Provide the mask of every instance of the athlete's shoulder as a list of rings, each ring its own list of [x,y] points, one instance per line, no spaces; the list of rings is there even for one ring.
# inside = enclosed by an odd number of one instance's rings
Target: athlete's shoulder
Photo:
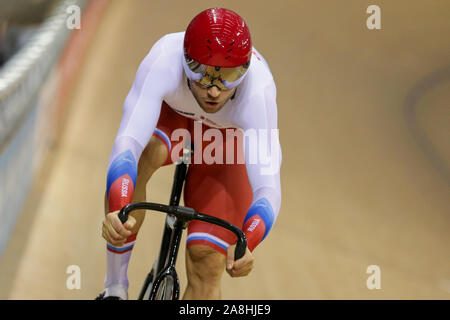
[[[159,38],[152,46],[147,54],[144,58],[140,67],[148,73],[151,69],[154,72],[166,73],[172,70],[175,74],[170,75],[173,76],[179,75],[182,71],[182,43],[184,35],[184,32],[180,32],[174,33],[167,34]]]
[[[274,81],[270,68],[267,62],[261,53],[257,51],[257,49],[253,47],[252,50],[252,55],[251,60],[250,67],[249,71],[257,81],[261,84]]]
[[[177,52],[177,53],[182,51],[182,45],[184,38],[185,31],[182,32],[170,33],[163,36],[158,39],[155,43],[153,47],[160,47],[164,49],[165,53],[173,52]]]
[[[243,107],[241,108],[236,108],[235,119],[237,126],[244,128],[251,127],[255,125],[256,122],[267,117],[264,115],[276,113],[277,108],[276,99],[276,89],[275,82],[268,64],[262,55],[253,47],[250,65],[248,72],[236,96],[236,104]]]
[[[161,41],[170,42],[179,42],[184,40],[185,31],[181,31],[181,32],[170,33],[166,34],[160,38]]]
[[[275,82],[272,74],[268,64],[262,55],[253,47],[250,65],[247,76],[243,83],[243,97],[242,101],[248,104],[248,99],[254,99],[255,96],[259,96],[264,97],[267,92],[270,91],[276,90]]]

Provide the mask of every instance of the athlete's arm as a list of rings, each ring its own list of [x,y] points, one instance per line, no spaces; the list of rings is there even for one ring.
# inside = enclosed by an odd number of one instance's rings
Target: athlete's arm
[[[278,134],[277,118],[276,89],[273,83],[261,93],[255,95],[248,100],[248,106],[242,119],[246,119],[242,127],[245,134],[245,156],[247,172],[253,193],[253,200],[245,218],[243,229],[247,237],[248,243],[248,248],[252,251],[267,235],[271,229],[278,215],[281,202],[280,171],[281,161],[281,149]]]
[[[137,178],[137,165],[143,150],[149,141],[157,124],[164,95],[170,90],[169,86],[171,81],[163,81],[170,76],[170,69],[165,62],[167,58],[164,53],[163,42],[163,37],[152,48],[139,67],[133,85],[126,98],[124,105],[122,120],[111,152],[107,174],[107,182],[106,195],[109,212],[117,211],[131,201]]]

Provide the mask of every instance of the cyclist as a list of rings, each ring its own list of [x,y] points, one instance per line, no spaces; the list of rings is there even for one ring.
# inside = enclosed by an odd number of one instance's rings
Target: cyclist
[[[249,30],[243,19],[233,11],[222,8],[212,8],[201,12],[191,21],[185,32],[169,34],[157,41],[139,67],[132,87],[124,103],[124,112],[109,161],[105,199],[105,217],[102,228],[103,237],[107,240],[107,269],[104,290],[97,299],[128,299],[127,268],[136,237],[144,218],[144,212],[134,212],[123,226],[117,216],[122,207],[131,202],[146,201],[146,184],[156,170],[177,160],[186,141],[193,141],[194,155],[187,173],[184,194],[184,205],[228,221],[242,228],[249,240],[245,255],[237,261],[233,261],[236,238],[231,232],[210,224],[196,221],[189,222],[186,249],[187,287],[183,299],[221,299],[220,281],[225,269],[232,277],[247,276],[252,269],[254,261],[253,250],[266,237],[278,215],[281,199],[279,170],[281,162],[281,152],[277,132],[276,88],[268,65],[252,44]],[[263,161],[258,158],[263,152],[266,156]]]

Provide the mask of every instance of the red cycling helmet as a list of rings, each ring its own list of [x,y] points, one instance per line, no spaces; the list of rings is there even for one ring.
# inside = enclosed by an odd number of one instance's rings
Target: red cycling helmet
[[[235,87],[241,83],[249,67],[252,50],[252,44],[249,30],[244,20],[237,14],[231,10],[220,8],[213,8],[202,11],[194,18],[189,25],[185,33],[184,42],[184,56],[183,67],[188,78],[207,88],[215,86],[222,90],[229,90]]]
[[[249,30],[244,20],[236,13],[231,10],[222,8],[212,8],[203,11],[196,16],[190,23],[187,28],[184,39],[184,52],[192,59],[202,64],[212,66],[224,67],[228,68],[241,66],[249,62],[252,49],[252,44]]]

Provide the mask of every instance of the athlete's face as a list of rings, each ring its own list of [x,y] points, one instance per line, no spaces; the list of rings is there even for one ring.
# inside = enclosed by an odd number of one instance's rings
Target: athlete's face
[[[200,106],[205,112],[210,113],[215,113],[219,111],[224,105],[232,96],[235,92],[236,88],[229,90],[220,90],[218,87],[214,86],[206,88],[194,81],[191,81],[191,90],[195,98]]]

